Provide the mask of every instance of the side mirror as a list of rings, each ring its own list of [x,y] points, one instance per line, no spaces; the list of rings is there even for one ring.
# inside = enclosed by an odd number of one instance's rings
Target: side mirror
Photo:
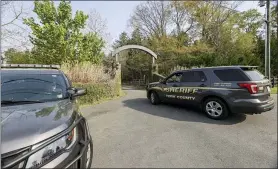
[[[165,83],[165,80],[163,79],[159,79],[160,84],[161,83]]]
[[[70,93],[72,97],[74,97],[81,96],[86,94],[86,89],[78,88],[70,88],[69,90],[68,88],[68,93]]]

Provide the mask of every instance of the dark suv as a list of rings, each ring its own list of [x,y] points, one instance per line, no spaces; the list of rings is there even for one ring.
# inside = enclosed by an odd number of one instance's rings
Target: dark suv
[[[274,108],[274,101],[270,94],[270,82],[257,70],[255,66],[227,66],[223,67],[196,68],[194,69],[177,71],[173,73],[166,78],[158,82],[148,84],[147,89],[147,96],[153,105],[162,102],[193,105],[200,106],[202,110],[211,118],[216,119],[222,119],[228,116],[229,113],[237,113],[256,114],[268,111]]]
[[[87,90],[72,87],[71,83],[64,73],[55,66],[49,65],[14,65],[9,64],[5,65],[1,65],[1,122],[2,127],[1,136],[1,168],[90,168],[92,162],[93,148],[93,144],[88,127],[87,122],[78,110],[76,102],[77,97],[85,94]]]

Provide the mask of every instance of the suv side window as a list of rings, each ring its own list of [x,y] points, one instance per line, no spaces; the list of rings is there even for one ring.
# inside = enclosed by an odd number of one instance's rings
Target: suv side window
[[[205,75],[203,71],[187,71],[189,72],[184,72],[182,77],[181,82],[203,82],[207,80]]]
[[[214,70],[215,75],[221,80],[224,81],[248,81],[248,79],[241,70],[237,69],[224,69],[222,70]]]
[[[166,83],[177,83],[181,81],[182,73],[176,73],[174,74],[170,77],[167,79]]]

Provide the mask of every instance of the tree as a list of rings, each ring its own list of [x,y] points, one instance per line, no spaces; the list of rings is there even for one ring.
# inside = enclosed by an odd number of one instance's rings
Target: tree
[[[197,30],[199,27],[201,34],[201,38],[206,42],[216,46],[219,45],[219,40],[222,26],[227,22],[231,16],[237,12],[236,9],[240,3],[241,2],[237,2],[231,3],[227,1],[208,1],[190,2],[186,2],[188,1],[184,2],[185,7],[189,12],[192,16],[194,21],[197,25]]]
[[[33,59],[32,55],[30,51],[17,51],[16,49],[12,48],[11,48],[6,51],[5,52],[5,59],[7,63],[14,64],[29,64],[34,63],[34,57]]]
[[[271,24],[273,28],[274,33],[276,30],[276,36],[278,39],[278,4],[277,4],[275,5],[271,8],[271,17],[272,19]]]
[[[176,35],[184,34],[188,32],[189,30],[193,28],[193,19],[190,15],[188,10],[185,7],[182,1],[176,1],[176,0],[171,2],[171,18],[172,22],[176,25]],[[188,25],[187,27],[185,26]]]
[[[128,49],[130,50],[123,51],[118,55],[120,55],[119,60],[122,66],[122,80],[123,82],[128,81],[135,78],[140,79],[138,78],[143,79],[144,75],[147,77],[149,73],[152,58],[149,54],[144,52],[137,49]],[[144,47],[145,40],[142,34],[139,29],[139,28],[133,30],[130,37],[128,36],[126,32],[122,32],[120,35],[118,40],[116,40],[113,46],[115,48],[130,44],[139,45],[143,45]]]
[[[17,10],[13,1],[1,1],[1,15],[5,14],[8,11],[13,13],[13,15],[10,20],[7,21],[3,23],[1,23],[1,27],[5,27],[12,24],[17,20],[19,19],[23,12],[23,8],[21,5],[19,10]]]
[[[180,66],[190,68],[190,67],[209,66],[232,65],[257,65],[262,67],[264,62],[264,41],[260,34],[261,29],[263,25],[263,17],[256,9],[240,12],[235,9],[243,2],[213,1],[174,1],[168,2],[152,1],[148,1],[137,6],[131,18],[133,31],[130,38],[125,34],[121,34],[121,38],[115,43],[121,46],[125,44],[142,44],[156,52],[159,56],[156,62],[159,64],[159,73],[168,74],[173,67]],[[140,52],[131,50],[124,56],[127,56],[126,62],[130,69],[128,74],[134,74],[135,70],[138,73],[145,69],[148,61],[144,59],[144,55]],[[273,65],[277,63],[277,44],[276,31],[276,18],[272,24],[274,27],[272,34],[271,49]],[[272,16],[276,16],[277,14],[272,9]],[[273,72],[277,72],[277,69],[273,67]]]
[[[113,45],[112,45],[114,49],[115,49],[122,46],[127,45],[129,42],[129,38],[126,32],[122,32],[119,37],[119,40],[116,40]]]
[[[236,19],[239,27],[243,31],[247,33],[250,33],[256,36],[258,32],[258,29],[262,27],[263,23],[263,17],[260,12],[255,9],[250,9],[250,10],[242,12],[242,13],[236,15]]]
[[[103,53],[102,49],[104,45],[104,41],[100,38],[98,34],[94,33],[89,33],[84,36],[83,40],[79,43],[81,45],[79,46],[80,50],[78,56],[80,58],[79,61],[88,61],[92,63],[101,63],[102,60],[104,56],[104,51]]]
[[[144,52],[137,49],[130,49],[128,53],[128,57],[126,61],[126,64],[129,66],[130,70],[130,71],[134,71],[138,73],[139,73],[139,78],[143,78],[142,76],[148,72],[150,64],[151,64],[151,56],[147,53]],[[142,45],[144,39],[138,27],[135,29],[134,29],[129,40],[129,44]]]
[[[255,9],[243,12],[236,11],[236,9],[241,2],[230,3],[232,2],[214,1],[209,1],[207,2],[184,2],[185,8],[189,11],[193,18],[196,25],[195,30],[196,32],[200,32],[199,37],[202,42],[210,46],[214,50],[215,54],[218,59],[218,65],[228,65],[241,63],[242,64],[258,64],[258,60],[254,54],[254,51],[256,47],[256,37],[259,29],[262,25],[262,19],[260,13]]]
[[[100,14],[95,10],[97,9],[91,9],[88,16],[89,16],[87,23],[87,31],[94,33],[95,33],[100,37],[105,40],[108,41],[109,36],[110,36],[108,32],[107,34],[107,20],[103,19]]]
[[[34,46],[34,52],[37,63],[52,64],[61,64],[62,62],[69,61],[79,60],[80,61],[84,60],[88,60],[94,63],[99,63],[100,58],[104,56],[101,50],[104,46],[103,40],[94,34],[89,34],[85,35],[81,32],[85,27],[88,16],[81,11],[76,11],[75,15],[76,16],[72,17],[72,10],[69,2],[66,2],[65,0],[60,2],[57,8],[55,6],[53,1],[35,1],[35,6],[33,11],[37,14],[39,20],[37,23],[33,17],[24,19],[24,23],[29,26],[32,30],[32,34],[29,39]],[[92,46],[89,49],[88,46]]]
[[[168,23],[170,22],[170,5],[168,2],[164,1],[149,1],[142,3],[138,6],[137,6],[131,19],[131,23],[135,28],[139,28],[139,29],[144,35],[145,36],[149,36],[162,37],[160,36],[166,35]]]
[[[28,32],[25,27],[24,27],[19,24],[22,20],[23,17],[28,15],[28,14],[27,10],[23,8],[23,6],[22,2],[8,1],[1,1],[1,16],[2,20],[1,27],[2,31],[1,32],[2,50],[6,50],[7,47],[10,48],[10,46],[15,47],[17,44],[17,48],[21,48],[23,47],[27,49],[29,45],[28,40],[25,36]]]

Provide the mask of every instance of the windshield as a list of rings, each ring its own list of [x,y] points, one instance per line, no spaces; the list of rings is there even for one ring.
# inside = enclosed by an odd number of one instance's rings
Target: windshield
[[[52,74],[17,74],[13,74],[7,73],[9,74],[1,74],[1,103],[10,102],[19,102],[23,101],[28,102],[42,102],[58,100],[65,98],[67,94],[66,89],[66,85],[64,79],[62,75]]]
[[[259,71],[255,70],[245,70],[244,72],[248,75],[251,81],[259,81],[264,79],[264,75],[262,75]]]

